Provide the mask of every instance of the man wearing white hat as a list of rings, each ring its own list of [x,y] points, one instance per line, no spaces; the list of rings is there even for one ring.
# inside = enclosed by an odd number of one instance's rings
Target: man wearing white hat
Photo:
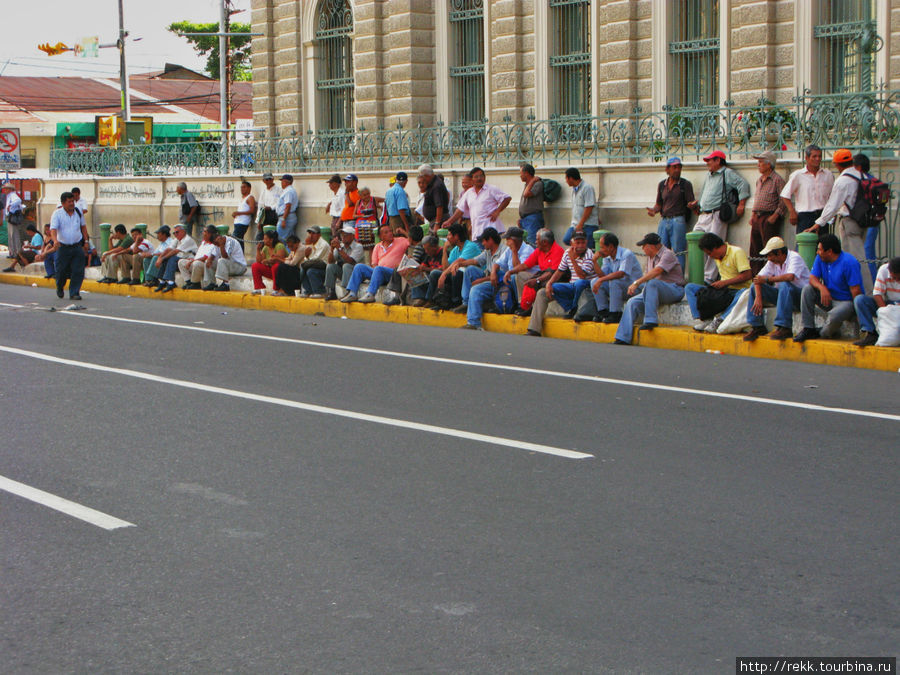
[[[792,336],[793,312],[799,310],[802,288],[809,284],[810,272],[804,260],[797,252],[789,250],[781,237],[771,237],[759,254],[767,257],[767,263],[753,279],[747,312],[747,321],[751,326],[751,331],[744,336],[744,341],[751,342],[768,332],[765,326],[763,310],[764,305],[776,306],[775,329],[770,336],[771,339],[782,340]]]

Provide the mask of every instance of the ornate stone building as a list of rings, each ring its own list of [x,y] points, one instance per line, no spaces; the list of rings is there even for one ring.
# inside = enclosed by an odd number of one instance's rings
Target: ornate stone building
[[[252,29],[265,35],[253,40],[253,97],[255,125],[276,133],[445,125],[475,125],[490,121],[558,118],[564,121],[616,112],[686,107],[755,104],[760,98],[786,105],[799,92],[834,93],[866,91],[881,85],[900,90],[900,0],[253,0]]]

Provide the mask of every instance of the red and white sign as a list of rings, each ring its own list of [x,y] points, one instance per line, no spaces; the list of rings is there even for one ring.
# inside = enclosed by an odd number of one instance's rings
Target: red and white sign
[[[0,128],[0,170],[7,171],[21,169],[21,158],[20,137],[18,128]]]

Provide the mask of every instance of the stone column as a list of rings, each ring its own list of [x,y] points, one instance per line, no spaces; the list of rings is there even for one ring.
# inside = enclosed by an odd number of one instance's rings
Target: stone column
[[[490,40],[489,88],[491,120],[495,122],[502,121],[507,115],[514,120],[524,120],[535,105],[535,51],[534,0],[494,0],[490,4],[487,29]]]
[[[757,0],[732,0],[731,25],[731,97],[737,105],[748,105],[755,106],[760,98],[782,103],[789,103],[794,91],[794,2],[761,2]]]
[[[630,113],[638,104],[648,111],[652,100],[652,2],[648,0],[616,0],[602,3],[599,9],[599,24],[602,34],[592,35],[590,39],[599,41],[599,63],[593,74],[598,77],[597,88],[599,97],[597,113],[602,115],[607,106],[618,113]]]
[[[436,90],[434,9],[432,0],[388,0],[386,14],[383,21],[386,33],[384,41],[386,50],[384,60],[386,69],[384,90],[386,98],[384,108],[386,129],[395,129],[399,123],[407,128],[419,125],[426,127],[434,126],[436,119]]]
[[[253,0],[251,8],[251,31],[264,33],[266,35],[252,38],[252,54],[251,58],[252,74],[252,101],[254,126],[265,128],[268,135],[275,133],[275,107],[274,36],[273,5],[272,0]]]
[[[300,29],[300,4],[294,0],[271,0],[273,6],[273,32],[274,66],[275,124],[277,133],[284,135],[289,134],[293,131],[303,132],[301,55],[302,43]]]

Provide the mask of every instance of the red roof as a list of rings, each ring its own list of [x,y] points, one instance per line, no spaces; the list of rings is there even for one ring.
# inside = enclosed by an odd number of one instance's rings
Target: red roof
[[[0,77],[0,107],[5,101],[21,114],[26,114],[30,111],[59,111],[113,113],[120,111],[120,94],[118,89],[90,78],[66,77]],[[148,101],[131,94],[131,109],[136,114],[150,115],[168,112],[162,105],[174,105],[212,121],[219,120],[219,82],[214,80],[156,80],[140,78],[130,78],[131,89],[153,97],[159,101]],[[251,96],[252,85],[247,82],[233,83],[233,119],[252,119]],[[109,79],[110,83],[117,85],[119,80]]]

